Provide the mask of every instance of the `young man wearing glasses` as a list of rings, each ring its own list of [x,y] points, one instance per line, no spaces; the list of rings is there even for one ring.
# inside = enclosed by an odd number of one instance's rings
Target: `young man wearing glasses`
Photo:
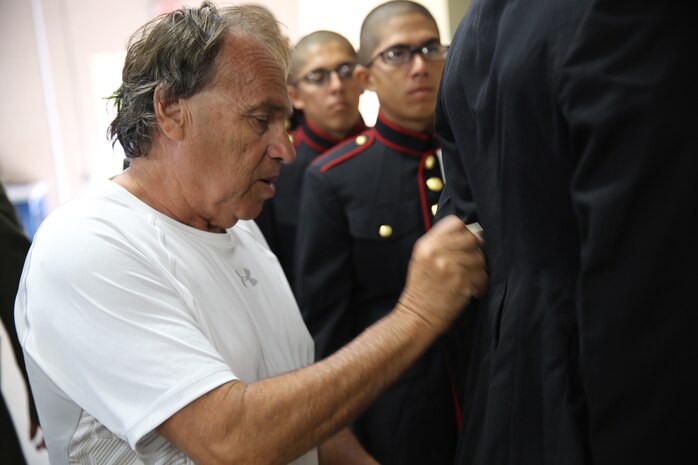
[[[303,173],[312,160],[348,137],[354,136],[366,129],[358,108],[359,98],[364,91],[352,75],[358,60],[352,44],[343,36],[331,31],[320,30],[303,37],[291,51],[292,69],[289,77],[288,92],[295,109],[303,113],[302,122],[289,133],[296,151],[296,159],[292,164],[282,165],[280,178],[276,183],[276,195],[265,203],[262,213],[256,220],[271,249],[277,256],[291,286],[294,282],[294,262],[293,257]]]
[[[380,105],[376,126],[329,152],[308,167],[304,180],[296,246],[296,293],[305,320],[314,338],[317,360],[326,357],[388,313],[397,300],[404,285],[410,253],[415,241],[431,227],[443,184],[433,126],[436,95],[447,49],[441,44],[437,25],[432,15],[422,5],[409,1],[391,1],[376,7],[364,20],[361,31],[359,63],[354,75],[364,88],[376,92]],[[353,425],[354,432],[364,446],[381,464],[390,465],[422,463],[450,465],[454,460],[460,410],[454,388],[455,361],[447,358],[444,338],[421,357],[400,380],[373,404]]]

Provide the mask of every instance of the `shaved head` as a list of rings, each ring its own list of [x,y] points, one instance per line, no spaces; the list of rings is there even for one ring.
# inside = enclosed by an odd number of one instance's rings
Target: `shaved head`
[[[384,32],[384,26],[387,21],[393,18],[410,14],[419,14],[433,22],[438,32],[438,25],[431,13],[422,4],[407,0],[394,0],[382,4],[376,7],[367,15],[362,24],[360,35],[360,48],[358,53],[359,63],[366,65],[372,58],[376,48],[380,42]]]
[[[301,38],[293,48],[291,54],[291,75],[299,70],[304,68],[310,56],[309,51],[316,45],[324,45],[333,42],[337,43],[347,51],[352,57],[356,58],[356,53],[354,48],[350,42],[342,35],[332,31],[320,30],[311,33]]]

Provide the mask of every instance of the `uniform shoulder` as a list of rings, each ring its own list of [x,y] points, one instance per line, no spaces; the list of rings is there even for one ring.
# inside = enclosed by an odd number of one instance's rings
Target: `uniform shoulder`
[[[325,172],[367,151],[374,143],[376,138],[374,129],[370,128],[357,135],[350,138],[340,143],[316,159],[312,164],[312,168],[321,172]]]

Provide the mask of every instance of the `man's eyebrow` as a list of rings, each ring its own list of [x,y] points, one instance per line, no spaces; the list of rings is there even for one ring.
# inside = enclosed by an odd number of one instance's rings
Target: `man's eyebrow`
[[[250,116],[259,111],[266,111],[272,113],[281,113],[285,115],[290,111],[289,109],[290,105],[285,105],[274,100],[267,100],[258,103],[250,107],[248,111],[245,112],[245,115]]]
[[[424,46],[435,42],[439,42],[440,44],[440,38],[438,37],[433,37],[419,44],[418,46]],[[408,48],[413,46],[403,43],[396,43],[386,47],[385,50],[386,50],[397,47],[406,47]]]
[[[355,60],[346,60],[335,66],[332,70],[345,65],[355,65],[357,64]],[[330,67],[326,67],[318,66],[303,74],[307,74],[313,72],[325,70],[324,71],[330,70]]]

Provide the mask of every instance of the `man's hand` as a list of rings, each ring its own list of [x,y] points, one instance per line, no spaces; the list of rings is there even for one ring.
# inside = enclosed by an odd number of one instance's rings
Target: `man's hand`
[[[396,310],[410,312],[418,316],[439,332],[445,330],[463,307],[473,295],[477,296],[487,285],[487,276],[484,257],[481,250],[481,240],[468,230],[462,221],[452,215],[442,219],[428,232],[418,240],[414,247],[408,271],[407,283]]]

